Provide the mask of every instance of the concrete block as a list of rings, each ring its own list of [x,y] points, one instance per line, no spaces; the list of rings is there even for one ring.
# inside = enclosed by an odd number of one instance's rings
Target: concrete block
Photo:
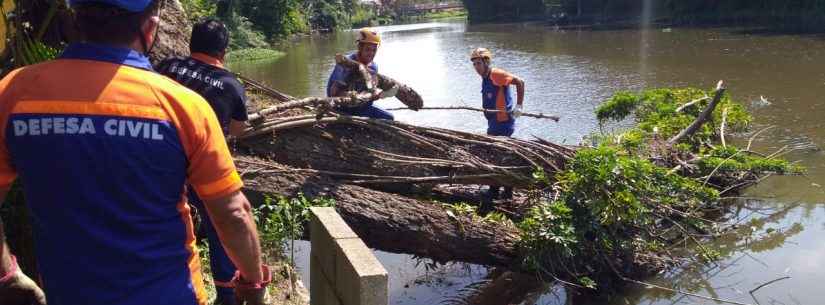
[[[319,264],[325,274],[331,279],[335,278],[335,240],[345,238],[359,238],[348,226],[332,207],[311,207],[312,215],[310,222],[311,248],[311,255],[315,255],[319,260]],[[330,284],[335,286],[334,280]]]
[[[311,245],[310,256],[317,260],[318,269],[329,277],[334,279],[335,271],[335,262],[336,244],[335,240],[330,237],[319,221],[313,219],[310,225],[312,229],[311,238]],[[334,281],[329,283],[334,286]]]
[[[310,207],[313,216],[310,222],[310,227],[311,243],[312,247],[311,254],[317,256],[321,267],[324,273],[331,279],[335,279],[335,243],[337,239],[359,238],[332,207]],[[334,286],[334,280],[329,283]]]
[[[328,277],[321,272],[319,267],[317,268],[318,261],[316,257],[311,257],[310,270],[310,305],[341,305],[341,303],[335,292],[334,286],[330,284]]]
[[[335,239],[350,238],[359,238],[356,234],[346,223],[336,211],[331,207],[311,207],[310,209],[316,219],[318,219],[325,228],[331,238]]]
[[[336,293],[340,298],[342,305],[388,305],[388,273],[361,239],[345,239],[337,241],[337,251],[335,255],[336,260],[335,265],[336,269],[335,273],[336,279],[334,280]]]

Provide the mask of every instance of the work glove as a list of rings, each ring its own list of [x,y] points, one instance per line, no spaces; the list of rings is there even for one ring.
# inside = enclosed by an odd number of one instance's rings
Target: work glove
[[[398,86],[393,86],[392,88],[385,90],[380,93],[380,97],[381,99],[390,97],[394,97],[398,92],[399,89]]]
[[[240,271],[237,271],[232,281],[235,291],[236,305],[265,305],[269,304],[269,297],[267,291],[267,287],[271,280],[271,273],[269,267],[266,265],[262,265],[263,281],[259,283],[251,283],[247,281],[241,276]]]
[[[16,257],[11,256],[11,261],[12,267],[6,275],[0,277],[0,304],[7,305],[46,305],[46,299],[43,292],[37,284],[22,272],[19,268],[16,261]]]
[[[523,105],[516,105],[515,109],[512,112],[512,116],[515,118],[519,118],[522,114],[523,109]]]

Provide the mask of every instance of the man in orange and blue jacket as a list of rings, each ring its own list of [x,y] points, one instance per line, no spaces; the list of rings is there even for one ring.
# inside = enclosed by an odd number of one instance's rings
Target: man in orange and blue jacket
[[[484,109],[493,110],[485,113],[488,124],[487,134],[494,136],[510,136],[515,132],[516,119],[522,114],[525,87],[522,79],[504,70],[491,67],[492,54],[487,48],[477,48],[471,52],[470,58],[475,70],[482,78],[481,92],[482,96],[482,105]],[[500,186],[490,186],[489,194],[493,199],[497,199],[500,190]],[[515,85],[517,93],[516,105],[513,105],[510,85]],[[504,188],[504,198],[512,197],[512,188]]]
[[[212,19],[207,19],[193,25],[189,57],[171,57],[164,60],[157,66],[158,72],[171,78],[201,95],[209,103],[216,115],[224,135],[238,136],[245,132],[247,117],[245,88],[231,72],[224,68],[224,60],[229,40],[229,31],[222,22]],[[216,305],[235,305],[235,298],[231,281],[236,271],[235,267],[220,242],[218,234],[213,226],[200,198],[191,190],[188,194],[190,204],[197,209],[202,220],[200,226],[207,238],[210,256],[210,268],[216,289]]]
[[[228,254],[239,270],[234,279],[236,294],[241,304],[263,304],[270,276],[268,268],[262,264],[259,241],[249,202],[241,192],[242,182],[236,171],[214,112],[198,94],[153,71],[146,55],[155,43],[162,4],[157,0],[69,0],[70,6],[75,9],[77,25],[86,42],[69,45],[59,59],[15,70],[0,81],[0,203],[16,179],[21,180],[34,227],[37,261],[45,294],[19,269],[5,242],[0,243],[0,305],[31,304],[71,305],[82,304],[133,305],[157,304],[207,304],[185,185],[189,184],[204,202]]]

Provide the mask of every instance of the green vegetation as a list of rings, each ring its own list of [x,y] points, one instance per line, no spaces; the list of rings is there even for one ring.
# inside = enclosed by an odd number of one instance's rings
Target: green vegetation
[[[821,0],[781,1],[715,0],[666,0],[664,1],[651,1],[653,17],[657,21],[682,24],[713,24],[724,23],[751,24],[763,26],[767,24],[773,27],[788,27],[805,30],[825,30],[825,1]],[[557,18],[561,20],[597,23],[624,19],[637,20],[641,17],[644,1],[632,0],[521,0],[507,1],[485,0],[463,0],[468,9],[471,21],[478,22],[497,20],[508,20],[530,18]]]
[[[617,134],[596,136],[601,145],[614,145],[621,148],[625,154],[641,156],[658,154],[654,150],[662,146],[661,142],[674,136],[689,126],[708,104],[713,94],[699,89],[688,88],[684,89],[659,89],[647,90],[639,94],[627,92],[619,92],[595,110],[597,117],[602,124],[611,121],[620,121],[632,115],[636,123],[635,127]],[[738,173],[744,171],[754,175],[762,175],[767,173],[798,174],[803,170],[799,167],[781,159],[763,157],[753,152],[730,145],[719,147],[710,144],[721,142],[721,126],[724,114],[725,127],[728,134],[745,132],[749,128],[752,118],[743,106],[732,101],[726,93],[712,113],[710,120],[695,133],[674,145],[675,151],[671,155],[659,157],[680,158],[683,162],[690,154],[696,161],[696,168],[686,170],[683,174],[692,177],[705,177],[712,174],[718,177],[727,173]]]
[[[636,127],[623,135],[622,143],[625,148],[639,148],[642,139],[650,138],[655,135],[661,138],[667,139],[673,136],[690,125],[709,102],[711,93],[692,88],[685,89],[661,89],[647,90],[640,94],[635,94],[628,92],[619,92],[607,101],[596,110],[597,117],[602,124],[610,120],[620,121],[632,114],[635,116]],[[716,124],[706,124],[693,136],[689,138],[687,142],[695,147],[702,142],[708,143],[713,140],[718,139],[717,133],[721,124],[722,109],[727,109],[726,126],[730,132],[744,132],[751,122],[751,117],[741,105],[731,101],[729,96],[725,94],[714,112],[711,121]],[[689,106],[684,105],[694,101],[697,102]]]
[[[457,10],[455,11],[446,11],[433,13],[429,13],[424,16],[425,19],[449,19],[466,18],[467,16],[467,11],[465,10]]]
[[[275,60],[279,59],[285,55],[285,53],[276,50],[261,48],[251,48],[249,49],[244,49],[232,51],[226,54],[226,61],[232,63],[230,62],[246,61],[269,60]]]
[[[230,29],[232,35],[230,48],[234,50],[249,48],[264,48],[275,42],[291,35],[308,33],[312,31],[323,31],[347,29],[357,26],[366,26],[378,23],[381,18],[373,8],[363,4],[358,0],[313,0],[309,1],[295,0],[235,0],[219,2],[204,0],[181,0],[185,10],[193,21],[200,20],[207,17],[216,17],[224,21]]]
[[[507,226],[514,226],[513,222],[502,213],[498,212],[493,212],[489,213],[484,216],[479,216],[477,206],[462,202],[451,204],[446,203],[442,204],[448,216],[458,222],[458,216],[469,216],[473,222],[488,222],[495,223]],[[464,225],[459,223],[460,225]]]
[[[661,251],[681,234],[692,234],[691,230],[708,230],[708,223],[700,220],[700,208],[719,199],[719,192],[695,180],[677,175],[668,174],[668,170],[642,158],[627,156],[612,148],[603,147],[580,150],[564,172],[556,176],[560,196],[558,200],[542,202],[534,207],[518,225],[522,232],[521,242],[527,253],[524,262],[526,268],[556,273],[568,266],[587,266],[591,271],[584,270],[571,272],[574,278],[587,277],[597,278],[593,271],[600,272],[610,271],[610,264],[616,264],[617,260],[627,264],[650,264],[654,266],[670,264],[668,256],[662,256],[660,261],[649,262],[639,261],[637,255],[662,255]],[[699,255],[704,258],[712,258],[715,254],[705,248]]]
[[[334,201],[326,198],[308,198],[299,193],[298,197],[289,199],[282,197],[276,199],[266,198],[263,204],[255,208],[253,212],[258,227],[262,247],[266,249],[281,249],[286,243],[301,237],[304,229],[304,225],[309,219],[311,211],[308,208],[318,206],[326,207],[334,205]]]
[[[684,261],[671,252],[675,244],[690,241],[697,251],[696,260],[702,262],[717,259],[721,253],[702,246],[699,240],[720,233],[721,224],[709,219],[708,211],[717,211],[725,204],[719,200],[721,195],[757,181],[769,173],[794,174],[802,172],[803,168],[772,156],[766,156],[727,144],[722,146],[719,132],[723,116],[729,134],[747,131],[752,118],[742,106],[724,95],[707,122],[695,133],[676,143],[667,143],[669,139],[691,124],[709,103],[713,94],[699,89],[648,89],[640,93],[618,92],[595,111],[601,123],[634,118],[635,126],[619,133],[594,135],[595,146],[578,150],[575,157],[567,163],[565,170],[551,179],[542,170],[533,173],[538,185],[552,185],[546,189],[534,190],[534,206],[516,226],[522,231],[520,246],[524,249],[523,268],[571,280],[584,287],[594,288],[626,276],[658,270]]]

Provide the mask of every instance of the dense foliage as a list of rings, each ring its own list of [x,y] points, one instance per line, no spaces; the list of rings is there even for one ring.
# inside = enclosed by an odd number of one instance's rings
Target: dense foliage
[[[481,21],[538,17],[562,17],[562,19],[579,19],[583,21],[599,21],[634,18],[640,17],[646,2],[650,7],[653,17],[659,20],[681,23],[752,23],[762,25],[769,23],[776,26],[790,26],[807,29],[825,29],[825,0],[780,1],[715,0],[668,0],[660,1],[620,0],[521,0],[507,1],[485,0],[463,0],[469,11],[471,21]]]
[[[692,88],[647,90],[640,93],[618,92],[595,111],[600,122],[633,120],[635,124],[619,132],[595,135],[591,146],[579,149],[564,171],[551,178],[539,170],[533,176],[543,185],[553,185],[548,188],[534,191],[532,198],[534,206],[517,225],[522,232],[523,262],[525,268],[574,281],[579,285],[593,288],[623,277],[632,277],[678,264],[688,257],[673,254],[674,246],[689,240],[699,253],[692,257],[700,262],[715,259],[720,253],[701,245],[699,240],[720,233],[721,224],[713,221],[707,212],[725,209],[719,195],[753,183],[768,174],[800,173],[801,168],[775,156],[756,153],[727,143],[721,144],[721,128],[723,117],[729,134],[747,132],[752,118],[744,108],[724,94],[706,123],[694,133],[677,142],[669,143],[669,139],[690,125],[711,102],[714,93]]]
[[[208,17],[217,17],[226,22],[230,29],[231,35],[231,49],[256,48],[268,47],[269,43],[294,34],[306,33],[317,30],[324,31],[330,30],[347,29],[356,26],[372,25],[379,18],[375,10],[357,0],[311,0],[307,1],[297,0],[235,0],[218,2],[209,0],[180,0],[193,22]]]

